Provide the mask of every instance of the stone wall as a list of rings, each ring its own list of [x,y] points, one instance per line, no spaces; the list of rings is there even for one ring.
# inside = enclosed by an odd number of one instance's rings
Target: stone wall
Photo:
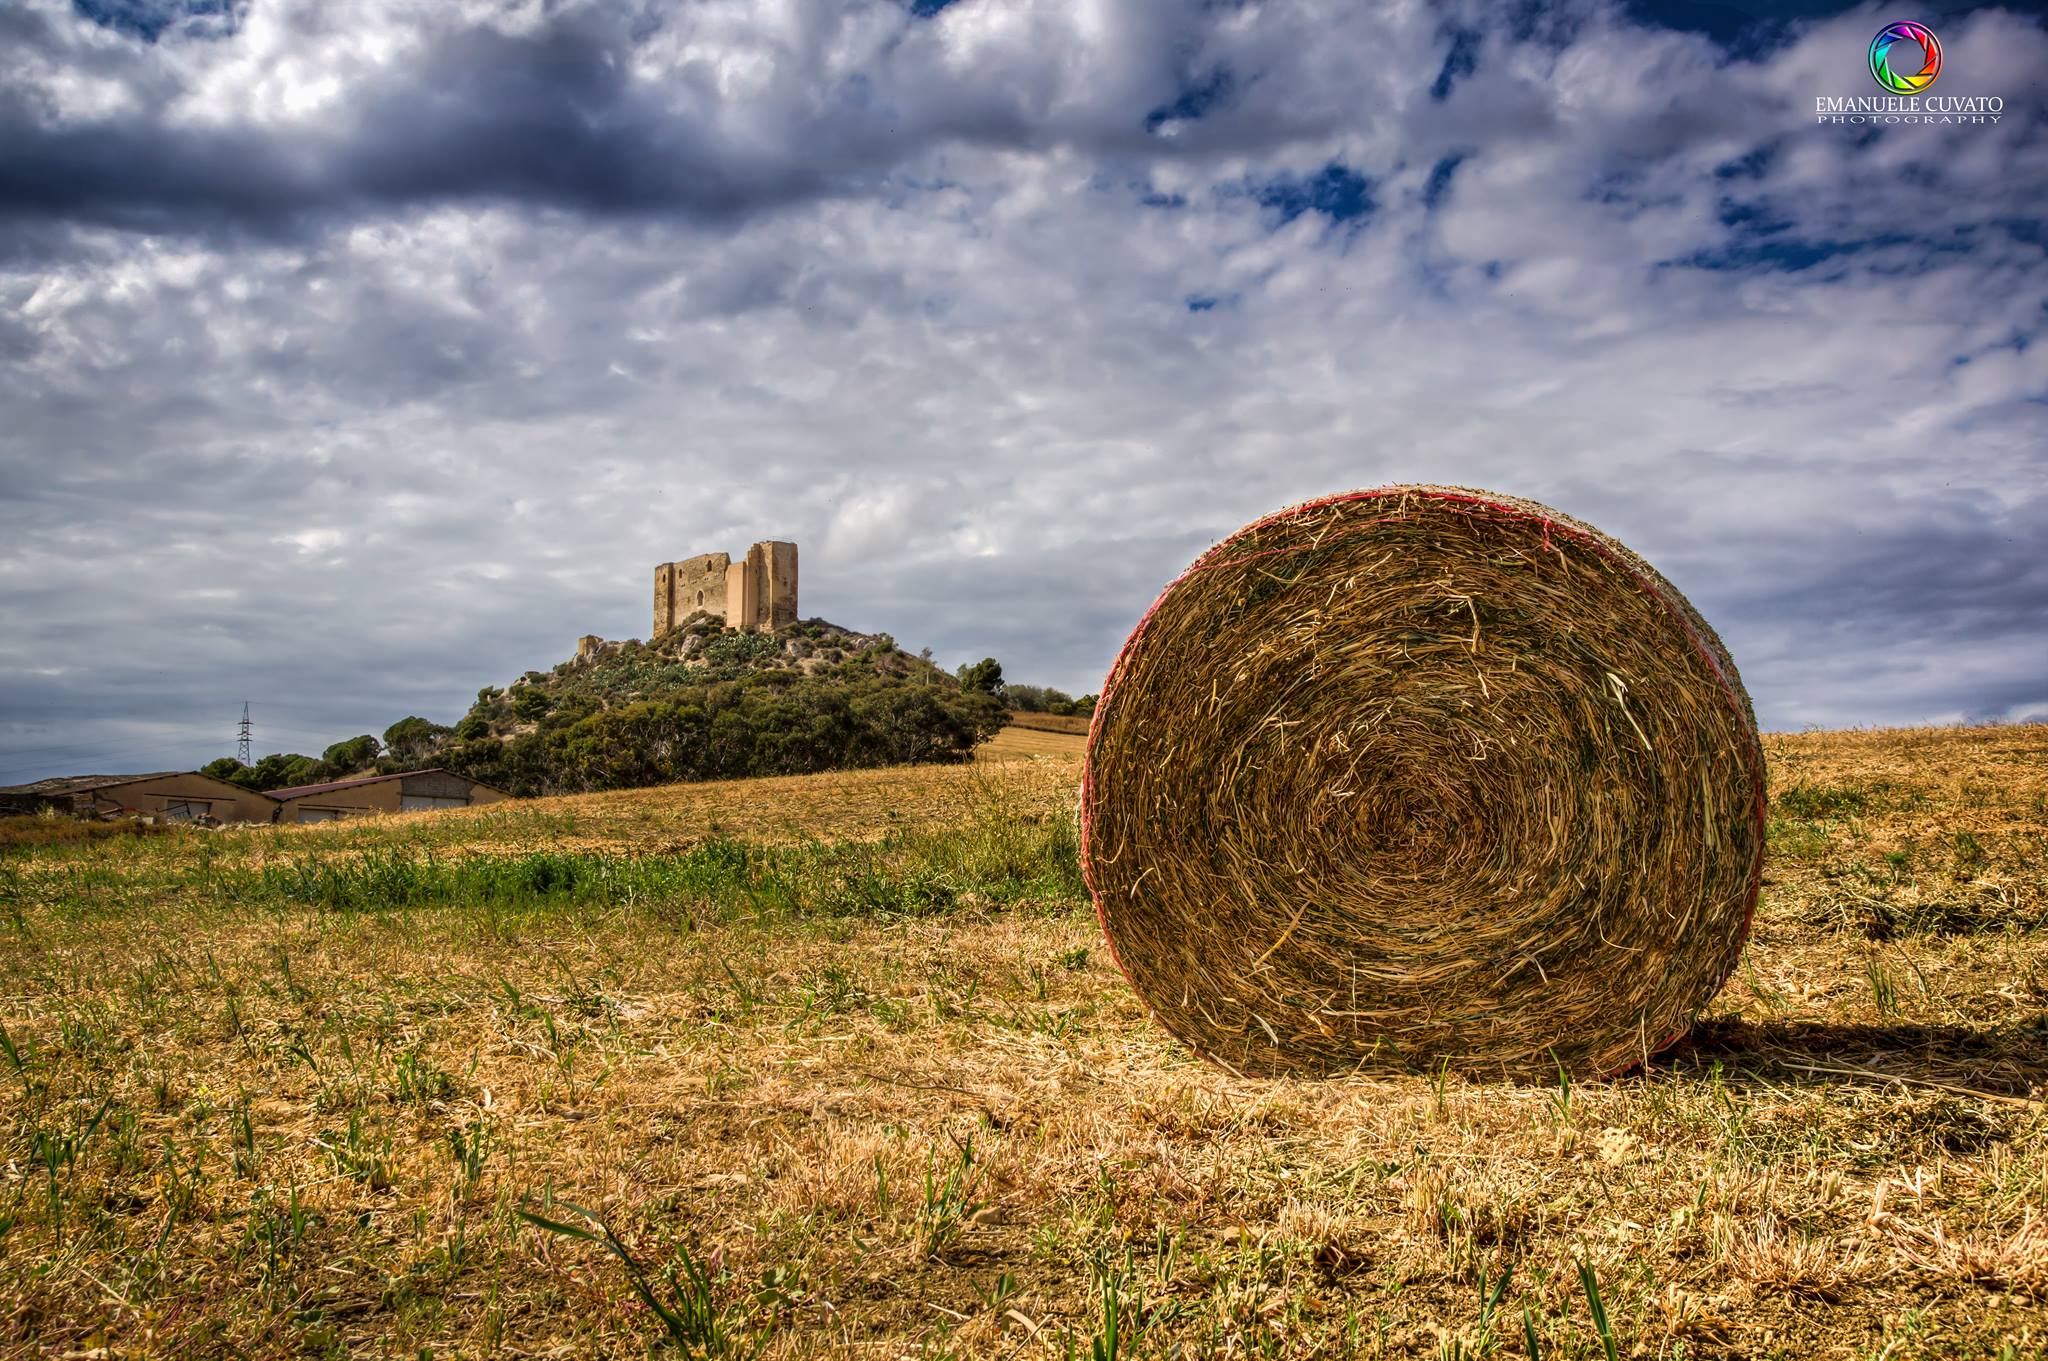
[[[744,558],[729,564],[726,575],[726,607],[724,611],[725,620],[729,626],[742,630],[751,628],[756,615],[758,578]]]
[[[780,629],[797,620],[797,545],[783,541],[762,541],[751,546],[744,557],[736,562],[726,553],[703,554],[683,561],[656,566],[654,587],[653,636],[659,637],[701,610],[723,620],[730,627],[751,631]]]
[[[653,633],[658,636],[670,630],[699,610],[724,618],[728,617],[727,575],[731,563],[728,553],[712,553],[658,566],[655,573]]]

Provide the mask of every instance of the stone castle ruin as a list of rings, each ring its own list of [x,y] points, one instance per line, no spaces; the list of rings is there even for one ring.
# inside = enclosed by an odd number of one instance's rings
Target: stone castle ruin
[[[705,554],[655,567],[652,636],[659,637],[701,610],[724,620],[728,627],[746,631],[772,631],[794,624],[797,619],[797,547],[793,542],[767,541],[754,543],[737,562],[724,552]]]
[[[783,541],[764,541],[753,544],[737,562],[725,553],[704,554],[655,567],[652,639],[661,637],[701,611],[723,621],[727,627],[750,632],[775,631],[797,622],[797,545]],[[592,634],[579,637],[575,660],[586,663],[618,651],[624,645]]]

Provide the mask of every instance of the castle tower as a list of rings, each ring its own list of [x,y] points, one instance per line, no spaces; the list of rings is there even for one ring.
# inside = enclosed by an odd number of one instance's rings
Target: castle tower
[[[667,563],[656,566],[654,577],[652,637],[658,637],[670,630],[675,625],[673,586],[675,564]]]
[[[747,616],[758,629],[777,630],[796,623],[798,594],[797,544],[785,541],[762,541],[750,546],[746,560],[756,596],[754,607]]]
[[[753,544],[742,559],[735,561],[726,553],[705,554],[655,567],[652,636],[659,637],[701,610],[723,620],[727,627],[751,631],[776,630],[795,623],[797,618],[797,545],[784,541],[764,541]]]

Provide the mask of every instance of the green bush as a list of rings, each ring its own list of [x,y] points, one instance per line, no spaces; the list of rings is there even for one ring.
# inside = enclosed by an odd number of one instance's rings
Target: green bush
[[[510,738],[462,741],[447,750],[443,765],[517,794],[580,792],[702,779],[802,773],[903,763],[962,761],[1008,720],[997,700],[984,694],[921,686],[886,677],[850,680],[761,671],[738,680],[676,686],[662,697],[593,712],[572,723]]]

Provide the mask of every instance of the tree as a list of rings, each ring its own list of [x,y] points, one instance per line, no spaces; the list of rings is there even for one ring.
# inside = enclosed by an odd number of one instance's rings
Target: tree
[[[988,657],[970,666],[964,665],[958,669],[956,674],[964,690],[1000,696],[1004,689],[1002,667],[996,659]]]
[[[529,685],[518,690],[512,703],[512,709],[515,716],[522,721],[536,721],[545,715],[552,706],[552,701],[547,692],[535,686]]]
[[[342,772],[353,772],[373,762],[381,750],[378,740],[372,735],[365,734],[330,745],[322,754],[321,763],[335,770]]]
[[[274,753],[263,757],[252,767],[245,767],[232,758],[222,758],[209,764],[201,772],[256,791],[265,791],[288,786],[322,782],[337,777],[337,772],[322,761],[296,753]]]
[[[233,757],[223,757],[206,764],[198,773],[247,788],[255,789],[253,770]]]
[[[384,746],[392,756],[402,761],[411,761],[427,758],[452,730],[444,725],[437,724],[417,715],[404,718],[391,725],[384,733]]]
[[[1042,712],[1065,716],[1076,712],[1076,700],[1056,688],[1014,683],[1004,685],[1003,693],[1007,706],[1011,709],[1024,712]]]

